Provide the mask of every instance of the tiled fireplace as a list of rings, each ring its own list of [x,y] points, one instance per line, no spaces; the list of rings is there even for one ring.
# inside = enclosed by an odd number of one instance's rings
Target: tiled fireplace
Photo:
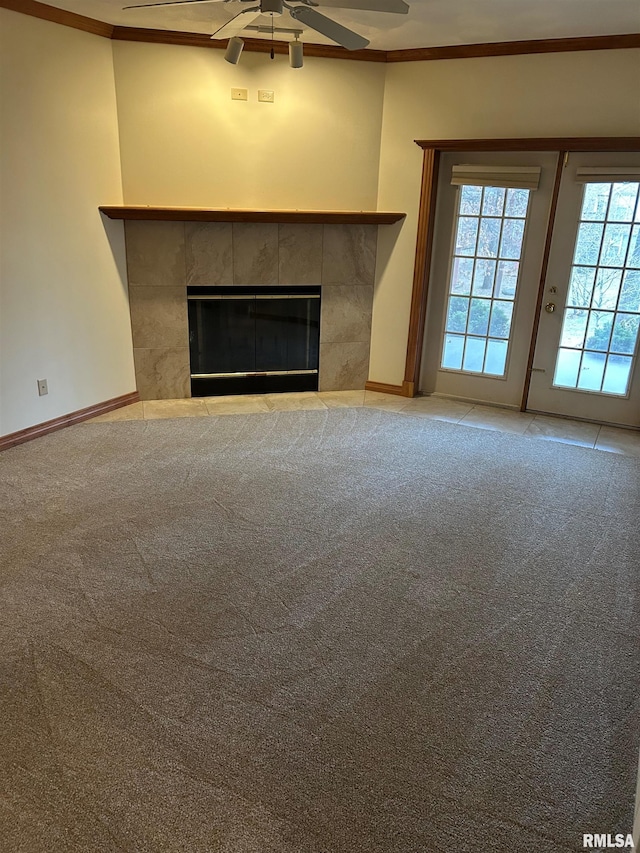
[[[137,386],[142,400],[183,398],[191,396],[187,302],[187,287],[228,286],[321,285],[319,390],[363,389],[367,380],[378,225],[304,224],[273,224],[160,221],[127,221],[125,225],[130,303]]]

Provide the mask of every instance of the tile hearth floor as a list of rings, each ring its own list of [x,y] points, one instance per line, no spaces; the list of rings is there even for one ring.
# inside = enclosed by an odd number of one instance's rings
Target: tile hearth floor
[[[435,397],[417,397],[412,399],[370,391],[339,391],[335,392],[310,392],[147,401],[136,403],[95,418],[85,423],[110,422],[114,421],[256,413],[276,411],[321,409],[339,407],[369,407],[387,410],[413,417],[432,418],[478,428],[519,434],[535,439],[567,443],[605,451],[640,457],[640,432],[561,418],[538,415]]]

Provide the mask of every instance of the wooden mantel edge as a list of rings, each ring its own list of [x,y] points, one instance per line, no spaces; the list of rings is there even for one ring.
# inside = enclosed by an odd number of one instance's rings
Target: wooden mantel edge
[[[405,218],[406,214],[397,212],[357,211],[289,210],[216,209],[187,207],[123,206],[100,206],[99,211],[111,219],[162,221],[198,221],[221,222],[334,224],[392,224]]]

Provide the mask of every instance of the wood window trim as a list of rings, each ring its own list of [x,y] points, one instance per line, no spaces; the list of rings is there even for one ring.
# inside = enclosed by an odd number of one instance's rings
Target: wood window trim
[[[441,153],[447,151],[505,151],[552,151],[560,155],[556,174],[546,235],[538,294],[536,318],[543,298],[564,157],[565,153],[592,151],[613,152],[640,151],[640,137],[552,137],[546,138],[513,138],[450,140],[414,140],[424,151],[415,262],[404,378],[402,387],[404,396],[413,397],[418,391],[426,317],[426,309],[429,292],[439,159]],[[524,412],[528,393],[538,320],[535,319],[521,408]]]

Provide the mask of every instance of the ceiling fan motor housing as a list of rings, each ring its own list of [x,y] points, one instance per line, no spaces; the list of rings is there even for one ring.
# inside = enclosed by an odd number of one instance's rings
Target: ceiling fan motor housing
[[[283,12],[283,0],[261,0],[260,7],[261,14],[267,14],[273,16],[281,16]]]

